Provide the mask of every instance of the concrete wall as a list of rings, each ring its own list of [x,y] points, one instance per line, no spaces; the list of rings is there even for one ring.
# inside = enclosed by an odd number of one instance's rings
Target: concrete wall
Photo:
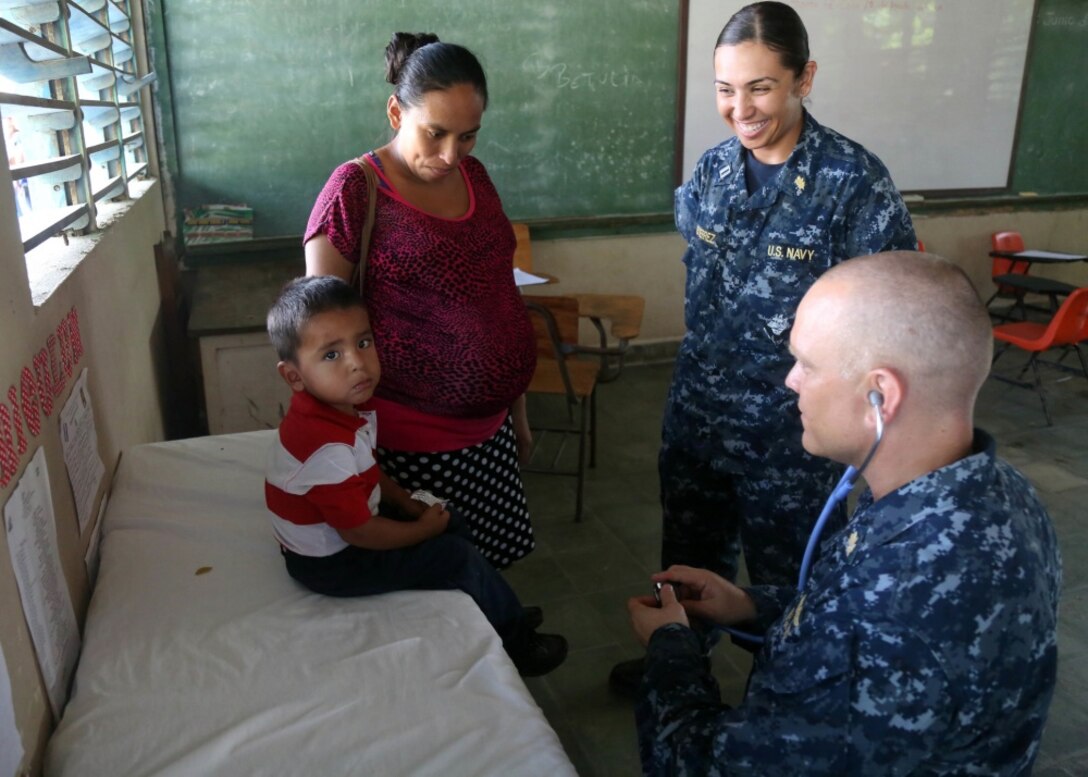
[[[77,617],[82,625],[90,592],[84,560],[91,527],[80,537],[76,510],[63,459],[59,431],[59,414],[80,372],[85,369],[107,481],[122,450],[134,444],[162,439],[161,411],[153,366],[153,350],[159,350],[156,333],[159,302],[153,248],[163,232],[163,206],[157,182],[102,236],[62,284],[39,307],[33,305],[6,165],[0,173],[0,346],[0,400],[8,409],[0,412],[0,455],[7,455],[6,482],[0,489],[0,504],[6,503],[32,455],[44,447],[55,514],[59,554]],[[21,605],[5,534],[0,531],[0,639],[13,689],[16,720],[26,754],[23,764],[24,773],[35,774],[40,770],[42,749],[54,724]],[[24,367],[40,390],[48,382],[50,401],[23,401]],[[25,421],[25,405],[39,424]],[[13,408],[11,392],[18,398]]]

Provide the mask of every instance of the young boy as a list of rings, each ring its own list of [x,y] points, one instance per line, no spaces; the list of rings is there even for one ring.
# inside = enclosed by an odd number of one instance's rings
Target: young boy
[[[567,642],[562,636],[536,633],[512,589],[476,549],[465,526],[440,503],[429,505],[416,500],[380,471],[373,454],[376,425],[375,413],[355,410],[372,396],[381,373],[366,309],[355,289],[335,277],[304,277],[288,283],[268,313],[267,329],[279,357],[278,371],[295,393],[267,461],[266,500],[289,574],[312,591],[333,596],[360,596],[407,589],[459,589],[471,595],[503,640],[504,647],[523,676],[539,676],[556,668],[566,658]]]

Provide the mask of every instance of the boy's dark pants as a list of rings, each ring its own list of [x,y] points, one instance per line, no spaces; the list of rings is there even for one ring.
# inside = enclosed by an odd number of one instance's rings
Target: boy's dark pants
[[[369,550],[351,545],[329,557],[310,557],[283,550],[288,573],[296,580],[314,592],[331,596],[349,597],[370,595],[402,590],[460,590],[470,595],[499,634],[504,640],[515,632],[521,623],[522,609],[516,595],[504,579],[476,549],[464,520],[453,510],[445,533],[410,547],[387,550]]]

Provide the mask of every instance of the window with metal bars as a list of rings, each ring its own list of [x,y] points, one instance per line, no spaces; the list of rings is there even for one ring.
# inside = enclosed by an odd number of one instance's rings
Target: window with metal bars
[[[150,174],[141,101],[155,75],[138,70],[130,0],[0,0],[0,110],[24,253],[56,237],[91,232],[99,227],[98,206],[105,201],[127,197],[131,180]]]

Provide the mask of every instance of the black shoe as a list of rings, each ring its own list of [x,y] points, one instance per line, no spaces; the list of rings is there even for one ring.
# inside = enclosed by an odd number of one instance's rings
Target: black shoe
[[[506,648],[520,675],[524,677],[535,677],[549,673],[563,663],[567,655],[568,647],[566,639],[560,635],[544,634],[528,631]]]
[[[527,606],[522,608],[522,617],[524,627],[530,630],[535,630],[541,626],[543,622],[543,613],[542,608],[535,606]]]
[[[644,657],[617,663],[612,669],[609,676],[609,687],[615,692],[625,698],[633,700],[637,698],[638,692],[645,670]]]

